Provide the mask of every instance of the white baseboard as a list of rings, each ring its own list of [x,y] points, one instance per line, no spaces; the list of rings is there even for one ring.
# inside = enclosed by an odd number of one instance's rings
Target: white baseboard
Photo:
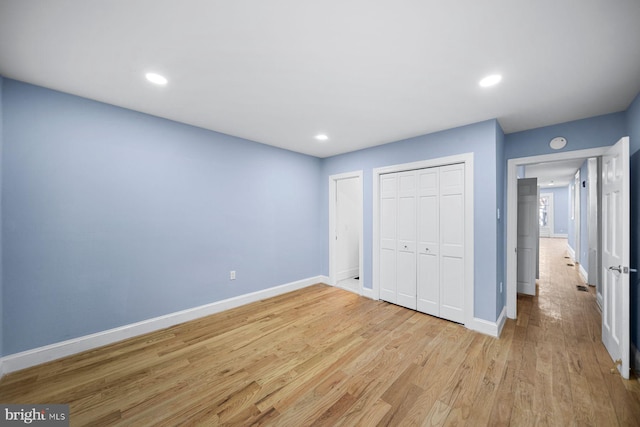
[[[568,244],[567,245],[567,249],[572,260],[575,260],[575,252],[573,248]]]
[[[369,288],[367,288],[363,286],[362,289],[362,294],[363,296],[373,300],[376,300],[375,296],[374,298],[374,293],[373,289]]]
[[[340,272],[337,273],[337,281],[343,280],[345,279],[357,277],[359,274],[359,266],[354,266],[356,267]]]
[[[106,345],[203,317],[261,300],[310,286],[317,283],[329,283],[328,276],[316,276],[243,295],[180,311],[135,323],[104,331],[13,354],[0,358],[0,377],[5,374]]]
[[[581,277],[584,281],[586,283],[588,283],[588,274],[584,268],[582,264],[579,264],[579,273]]]
[[[507,316],[507,312],[506,305],[501,312],[498,318],[497,323],[497,337],[499,338],[506,322]]]
[[[471,325],[467,324],[463,325],[467,328],[484,334],[498,338],[501,330],[497,322],[491,322],[483,319],[474,318]],[[506,313],[503,308],[503,313],[500,315]]]
[[[552,236],[550,237],[555,238],[568,238],[568,234],[564,233],[554,233],[550,235]]]

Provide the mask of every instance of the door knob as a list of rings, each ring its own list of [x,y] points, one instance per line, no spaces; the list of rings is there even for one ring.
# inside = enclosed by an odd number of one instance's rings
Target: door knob
[[[622,267],[620,266],[611,266],[610,265],[609,270],[618,271],[620,273],[622,273]]]

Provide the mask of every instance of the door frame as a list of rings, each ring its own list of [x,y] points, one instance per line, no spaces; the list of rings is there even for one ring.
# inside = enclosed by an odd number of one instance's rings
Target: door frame
[[[373,192],[372,196],[373,208],[373,231],[372,236],[373,242],[372,266],[373,292],[373,299],[379,300],[380,296],[380,264],[379,260],[380,242],[380,235],[379,231],[380,223],[380,175],[390,173],[400,172],[463,163],[465,167],[465,250],[464,254],[465,258],[464,311],[464,324],[467,328],[482,331],[487,329],[481,321],[475,322],[474,311],[474,153],[465,153],[463,154],[450,156],[382,167],[373,169]]]
[[[572,196],[572,201],[573,207],[572,209],[574,225],[574,241],[573,247],[569,247],[570,252],[575,262],[581,264],[583,260],[581,258],[581,232],[580,234],[581,226],[581,184],[582,178],[580,169],[578,169],[574,176],[573,184],[574,190]]]
[[[513,319],[517,319],[517,272],[516,268],[517,226],[517,167],[532,164],[555,161],[594,157],[602,156],[606,152],[610,146],[594,148],[533,156],[509,159],[507,163],[507,244],[505,248],[507,269],[506,273],[507,289],[506,299],[507,311],[507,317]]]
[[[329,176],[329,281],[331,286],[336,286],[337,266],[336,229],[337,205],[336,201],[337,193],[337,182],[344,179],[358,178],[359,182],[357,195],[359,210],[358,218],[360,219],[359,224],[359,285],[358,292],[361,296],[363,292],[364,271],[363,266],[363,192],[363,170],[355,171],[337,174]]]

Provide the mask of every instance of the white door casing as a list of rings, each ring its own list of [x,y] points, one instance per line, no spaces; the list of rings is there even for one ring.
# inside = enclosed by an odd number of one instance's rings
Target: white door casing
[[[517,211],[518,199],[517,195],[518,177],[517,171],[519,166],[549,162],[582,158],[597,157],[603,155],[609,147],[598,147],[584,150],[569,151],[526,157],[509,159],[507,162],[507,223],[506,270],[506,284],[507,292],[506,297],[507,313],[507,317],[513,319],[517,319]]]
[[[538,201],[537,178],[518,179],[518,213],[517,230],[518,234],[517,245],[517,292],[529,295],[535,295],[536,291],[536,265],[538,241]]]
[[[578,169],[574,177],[573,194],[573,210],[572,208],[574,224],[574,241],[573,250],[574,260],[579,263],[584,262],[581,258],[581,216],[580,181],[581,181],[580,170]]]
[[[602,340],[623,378],[629,379],[630,346],[629,315],[630,305],[629,288],[629,232],[629,140],[627,136],[612,146],[603,157],[602,168],[602,189],[601,200],[603,225],[602,230],[603,301],[602,308]]]

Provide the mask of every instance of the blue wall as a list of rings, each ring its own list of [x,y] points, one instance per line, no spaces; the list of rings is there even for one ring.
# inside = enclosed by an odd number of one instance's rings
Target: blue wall
[[[541,192],[553,194],[554,204],[553,208],[554,214],[554,227],[553,234],[568,234],[569,212],[569,191],[568,187],[549,187],[540,190]]]
[[[326,239],[326,227],[318,214],[326,209],[326,200],[318,198],[321,160],[314,158],[22,83],[5,78],[2,177],[3,216],[2,220],[4,313],[4,354],[10,354],[317,275],[325,264],[317,242]],[[237,280],[229,281],[229,270],[237,270]]]
[[[632,103],[627,112],[628,134],[630,137],[630,153],[631,157],[630,166],[630,215],[631,236],[630,249],[630,266],[640,270],[640,93]],[[640,276],[637,272],[630,275],[630,292],[631,308],[630,312],[631,320],[631,340],[636,348],[640,348]]]
[[[640,266],[640,142],[640,101],[638,96],[628,111],[505,135],[495,120],[470,125],[322,160],[6,79],[0,78],[0,187],[0,241],[0,355],[9,354],[328,272],[328,175],[355,170],[364,170],[364,286],[372,288],[372,168],[474,151],[475,168],[475,316],[493,322],[506,304],[498,286],[504,279],[506,197],[505,168],[507,159],[552,153],[547,142],[554,136],[563,135],[569,140],[568,151],[610,145],[626,134],[631,135],[632,213],[632,266]],[[632,341],[640,342],[638,286],[632,286]],[[556,197],[556,232],[562,233],[557,210],[563,205]],[[239,279],[229,282],[228,273],[236,269]],[[568,219],[569,194],[566,190],[566,215]],[[496,220],[496,207],[501,209],[501,220]]]
[[[505,138],[505,153],[506,159],[525,157],[546,154],[556,153],[560,152],[549,147],[549,141],[555,136],[564,136],[568,142],[566,147],[560,151],[571,151],[612,145],[627,133],[626,116],[624,112],[620,112],[576,121],[509,134]]]
[[[364,287],[372,288],[372,172],[374,168],[436,158],[473,151],[475,170],[474,176],[475,196],[474,200],[475,218],[474,226],[475,262],[474,270],[475,290],[475,316],[490,321],[496,321],[496,301],[497,229],[495,215],[496,205],[497,160],[496,145],[498,128],[495,119],[454,129],[422,136],[325,159],[322,165],[322,201],[328,200],[328,176],[335,174],[358,170],[363,170],[364,188],[364,216],[363,220],[364,234],[363,239]],[[323,275],[328,273],[328,242],[325,236],[322,242]],[[328,230],[328,210],[323,208],[322,229]]]

